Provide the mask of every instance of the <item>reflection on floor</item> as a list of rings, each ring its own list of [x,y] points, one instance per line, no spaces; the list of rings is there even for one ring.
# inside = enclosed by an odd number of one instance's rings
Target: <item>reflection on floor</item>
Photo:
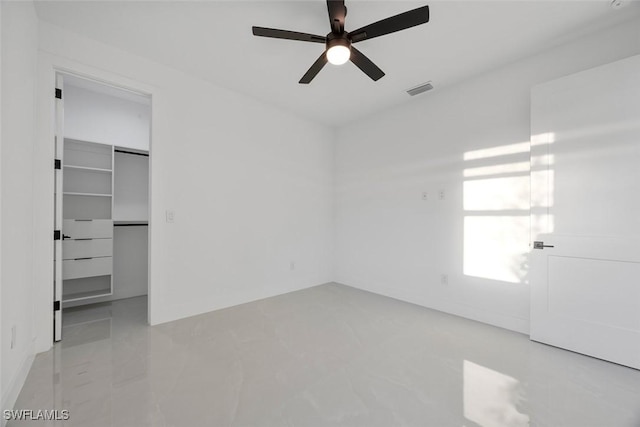
[[[537,427],[640,426],[640,371],[630,369],[529,341],[525,336],[333,283],[153,327],[146,326],[146,298],[135,298],[66,312],[63,342],[48,352],[37,356],[17,403],[16,409],[68,409],[71,419],[56,424],[38,420],[32,425],[99,426],[376,426]],[[11,426],[28,424],[10,421]]]

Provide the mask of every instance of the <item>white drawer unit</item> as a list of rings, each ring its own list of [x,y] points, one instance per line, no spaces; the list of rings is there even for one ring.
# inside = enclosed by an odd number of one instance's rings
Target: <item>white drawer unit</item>
[[[95,239],[102,238],[106,238],[111,239],[113,236],[113,220],[109,219],[94,219],[90,220],[72,219],[65,219],[63,222],[63,233],[66,239],[84,239],[91,238]]]
[[[97,258],[85,258],[70,260],[63,260],[63,280],[75,279],[79,278],[99,276],[108,275],[112,275],[112,257],[99,257]]]
[[[111,257],[113,253],[113,239],[92,239],[70,240],[63,240],[63,260],[73,260],[79,258]]]

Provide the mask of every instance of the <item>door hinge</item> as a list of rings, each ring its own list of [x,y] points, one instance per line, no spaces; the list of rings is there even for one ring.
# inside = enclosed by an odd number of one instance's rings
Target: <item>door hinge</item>
[[[55,98],[58,99],[62,99],[62,89],[58,88],[55,88]]]
[[[54,301],[53,304],[53,308],[54,312],[56,311],[60,311],[61,307],[60,301]]]
[[[59,170],[61,169],[61,160],[59,159],[55,159],[54,165],[54,169]]]
[[[54,241],[56,240],[60,240],[61,238],[61,231],[59,230],[54,230]]]
[[[544,245],[544,242],[540,241],[534,241],[533,244],[534,249],[541,249],[548,248],[552,248],[555,246],[551,245]]]

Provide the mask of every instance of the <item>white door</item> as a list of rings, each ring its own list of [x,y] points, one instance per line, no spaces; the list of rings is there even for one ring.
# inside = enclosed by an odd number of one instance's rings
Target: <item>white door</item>
[[[62,268],[62,242],[64,235],[62,228],[63,222],[63,171],[62,167],[63,157],[64,131],[63,132],[64,118],[64,105],[62,97],[63,81],[63,76],[57,73],[56,78],[55,119],[55,152],[56,164],[59,160],[59,165],[56,165],[54,183],[54,228],[59,234],[58,239],[54,241],[54,292],[53,307],[54,329],[54,341],[60,341],[62,338],[62,285],[63,281]]]
[[[532,250],[530,274],[531,294],[531,339],[635,368],[640,369],[640,55],[546,83],[532,89],[531,111],[532,155],[531,168],[532,202],[532,241],[544,242],[548,247]]]

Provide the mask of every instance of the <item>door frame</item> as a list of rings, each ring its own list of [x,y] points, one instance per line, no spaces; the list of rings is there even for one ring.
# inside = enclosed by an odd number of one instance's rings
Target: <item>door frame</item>
[[[150,98],[150,111],[151,115],[149,149],[149,213],[152,213],[153,162],[151,154],[153,150],[154,102],[157,91],[156,87],[111,71],[90,66],[64,57],[41,51],[39,55],[37,102],[37,135],[34,150],[43,154],[36,158],[36,174],[34,178],[34,185],[36,189],[36,204],[33,208],[43,213],[37,218],[36,229],[36,251],[39,255],[34,267],[36,282],[34,290],[34,309],[35,320],[33,341],[36,353],[49,350],[53,345],[54,326],[52,313],[53,289],[51,278],[54,277],[54,248],[51,242],[53,235],[51,227],[55,220],[53,201],[54,175],[51,171],[55,160],[55,147],[53,143],[55,136],[55,97],[56,77],[58,73],[72,75],[146,96]],[[153,274],[152,249],[153,221],[149,214],[148,235],[148,271],[147,296],[148,304],[147,323],[151,324],[153,296],[152,278]]]
[[[58,89],[64,88],[64,76],[60,73],[56,73],[55,78],[56,87],[55,106],[55,125],[54,148],[55,163],[54,172],[54,229],[57,234],[54,239],[54,278],[53,283],[54,287],[53,292],[53,341],[58,343],[62,338],[62,285],[63,281],[62,276],[62,242],[64,238],[64,234],[62,229],[63,221],[63,171],[62,167],[63,157],[64,133],[64,101],[62,96],[58,97]]]

